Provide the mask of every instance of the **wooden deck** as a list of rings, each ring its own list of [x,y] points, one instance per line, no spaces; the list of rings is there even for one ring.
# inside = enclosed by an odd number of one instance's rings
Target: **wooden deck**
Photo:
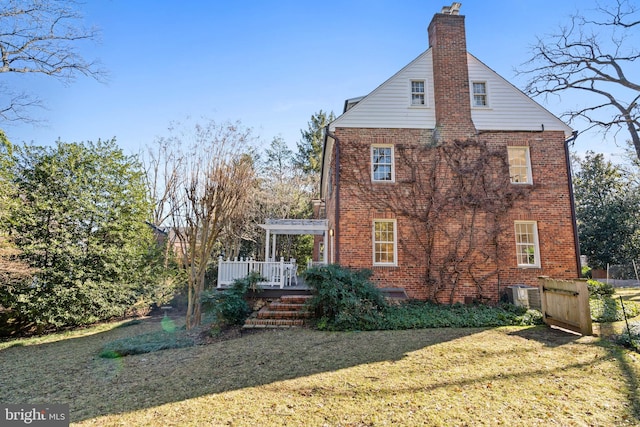
[[[262,298],[269,299],[280,298],[281,296],[296,295],[312,295],[313,293],[311,288],[305,284],[302,277],[297,278],[298,285],[285,286],[283,289],[278,286],[271,286],[259,285],[259,291],[250,291],[247,295],[248,298]],[[225,285],[217,287],[217,289],[222,291],[231,287],[231,285]]]

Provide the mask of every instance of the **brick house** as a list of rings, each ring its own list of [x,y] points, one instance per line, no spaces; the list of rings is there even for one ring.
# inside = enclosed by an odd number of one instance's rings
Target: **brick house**
[[[372,281],[382,288],[403,288],[409,297],[446,302],[497,301],[506,287],[517,284],[537,285],[537,277],[542,275],[566,279],[578,277],[579,263],[566,140],[572,137],[572,129],[501,77],[466,50],[465,17],[458,14],[459,3],[455,3],[434,16],[428,28],[429,48],[366,96],[346,100],[344,112],[327,127],[324,144],[320,199],[315,211],[328,222],[327,261],[349,267],[372,269]]]

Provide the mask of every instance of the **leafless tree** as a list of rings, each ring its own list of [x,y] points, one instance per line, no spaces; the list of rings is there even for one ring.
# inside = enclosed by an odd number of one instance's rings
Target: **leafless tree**
[[[196,125],[192,128],[185,127],[173,128],[170,136],[161,140],[160,146],[171,147],[173,154],[164,157],[168,165],[161,168],[170,174],[163,179],[165,187],[162,202],[166,204],[168,221],[176,238],[175,249],[182,265],[187,270],[188,300],[186,323],[188,330],[201,323],[201,309],[200,296],[205,286],[205,275],[213,254],[220,243],[219,239],[224,230],[240,216],[244,215],[254,182],[254,170],[250,157],[246,155],[251,136],[250,131],[235,123],[216,124],[213,120],[204,125]],[[166,216],[156,213],[158,218]]]
[[[147,186],[150,198],[154,203],[153,216],[151,220],[154,226],[160,227],[168,221],[171,217],[171,213],[169,203],[169,197],[176,187],[179,179],[178,173],[184,160],[176,150],[172,146],[172,141],[165,138],[158,138],[153,146],[147,147],[147,151],[142,156],[146,172]]]
[[[82,15],[77,2],[73,0],[5,0],[0,3],[0,73],[35,74],[50,76],[67,83],[71,82],[79,75],[85,75],[102,82],[107,74],[96,61],[88,61],[83,58],[78,49],[83,41],[96,41],[99,35],[97,28],[85,28],[82,23]],[[7,82],[0,82],[0,120],[5,122],[16,121],[33,121],[28,112],[33,106],[42,106],[42,100],[27,92],[15,91]]]
[[[588,129],[599,128],[606,133],[612,131],[616,134],[621,131],[627,132],[640,160],[640,87],[638,61],[640,54],[638,43],[640,36],[640,9],[630,0],[617,0],[611,5],[599,6],[592,12],[593,18],[580,14],[573,15],[567,25],[560,28],[558,33],[538,39],[532,50],[532,57],[517,72],[530,78],[524,91],[533,96],[546,96],[572,91],[582,93],[584,102],[576,108],[566,112],[564,116],[571,121],[578,118],[584,119],[589,125]]]

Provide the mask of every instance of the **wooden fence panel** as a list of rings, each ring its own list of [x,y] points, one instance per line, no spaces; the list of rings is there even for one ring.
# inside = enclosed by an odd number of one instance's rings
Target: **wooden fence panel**
[[[542,310],[544,318],[544,322],[549,325],[553,325],[586,335],[592,335],[592,325],[589,304],[589,293],[586,281],[576,280],[577,281],[558,280],[547,277],[540,277],[539,282]]]

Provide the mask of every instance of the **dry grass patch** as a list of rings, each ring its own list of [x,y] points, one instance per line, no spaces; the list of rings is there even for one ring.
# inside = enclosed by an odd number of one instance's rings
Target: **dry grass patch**
[[[639,357],[595,337],[577,337],[546,328],[448,329],[338,333],[298,329],[252,333],[241,338],[207,345],[112,359],[99,358],[98,352],[107,341],[161,329],[159,318],[124,328],[103,327],[95,332],[35,341],[23,340],[21,346],[3,344],[0,351],[0,401],[8,403],[70,403],[72,421],[78,425],[151,425],[238,425],[548,425],[637,425],[640,421],[640,398],[638,390]]]

